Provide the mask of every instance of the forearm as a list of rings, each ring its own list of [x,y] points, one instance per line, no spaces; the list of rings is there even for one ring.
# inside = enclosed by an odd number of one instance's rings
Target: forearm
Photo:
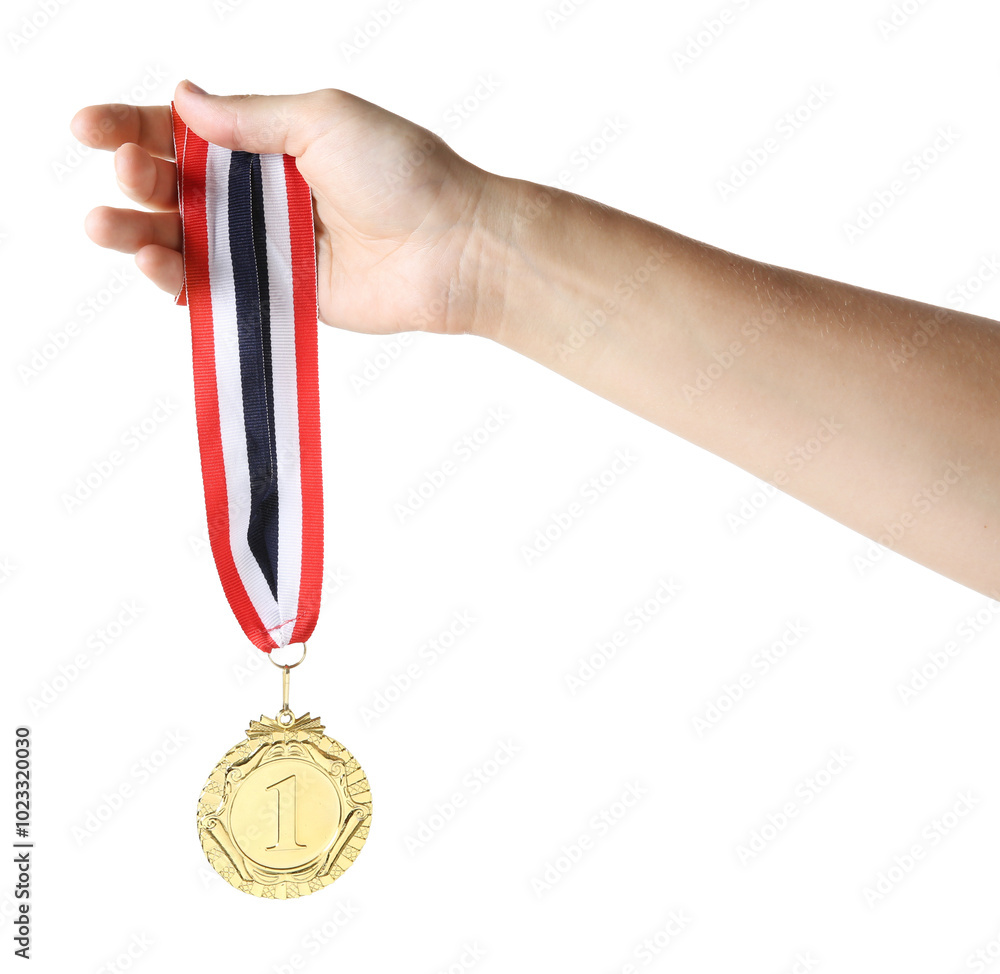
[[[506,180],[510,244],[503,249],[503,286],[494,284],[496,314],[483,316],[481,332],[633,412],[726,459],[868,537],[886,542],[887,525],[894,526],[893,549],[991,597],[1000,597],[1000,328],[995,322],[741,258],[578,196],[530,183]]]

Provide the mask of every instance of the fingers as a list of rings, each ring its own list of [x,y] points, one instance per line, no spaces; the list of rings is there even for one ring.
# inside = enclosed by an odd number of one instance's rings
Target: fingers
[[[133,201],[154,210],[176,210],[178,206],[177,187],[177,168],[173,163],[152,156],[137,144],[125,143],[115,153],[114,159],[115,171],[120,188]]]
[[[135,262],[140,271],[161,289],[175,295],[179,292],[183,281],[182,236],[180,216],[176,213],[148,213],[108,207],[98,207],[90,212],[85,221],[85,229],[89,237],[98,245],[122,252],[135,254]]]
[[[113,150],[126,143],[136,143],[152,155],[162,159],[174,159],[170,108],[166,106],[141,107],[118,104],[106,104],[86,107],[77,112],[70,124],[71,131],[80,142],[95,148]]]
[[[183,280],[183,263],[181,254],[174,250],[155,244],[151,244],[141,248],[136,254],[135,262],[139,270],[155,284],[163,290],[175,296],[179,293]]]
[[[175,251],[180,255],[182,248],[182,236],[181,221],[178,213],[150,213],[102,206],[90,211],[85,221],[86,234],[98,245],[124,253],[137,254],[140,249],[149,245],[155,245]]]
[[[174,103],[182,119],[200,136],[210,142],[230,148],[259,153],[283,152],[299,157],[312,140],[336,124],[338,112],[345,106],[358,100],[347,93],[329,89],[302,94],[269,96],[251,95],[222,96],[209,94],[187,81],[179,83],[175,92]]]

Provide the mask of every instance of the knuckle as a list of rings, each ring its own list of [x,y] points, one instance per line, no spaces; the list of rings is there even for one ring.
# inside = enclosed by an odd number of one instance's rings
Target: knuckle
[[[312,107],[316,110],[325,113],[333,113],[342,110],[350,96],[342,90],[334,88],[326,88],[313,92],[309,97],[314,103]]]
[[[302,99],[302,117],[294,128],[298,131],[300,145],[297,154],[309,144],[321,140],[341,120],[345,117],[346,112],[355,101],[355,97],[340,89],[332,88],[325,88],[310,93]]]
[[[252,139],[254,131],[253,122],[253,101],[257,96],[250,94],[240,94],[231,96],[230,103],[231,123],[231,133],[235,142],[242,146]]]

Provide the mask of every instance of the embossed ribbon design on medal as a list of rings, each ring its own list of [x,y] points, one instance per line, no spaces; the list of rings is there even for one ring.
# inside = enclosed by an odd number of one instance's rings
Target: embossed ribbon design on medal
[[[211,547],[226,597],[247,637],[263,652],[309,639],[318,619],[322,578],[323,518],[318,374],[315,248],[311,193],[292,156],[235,151],[206,142],[189,129],[171,105],[183,237],[184,285],[176,300],[190,311],[198,436]],[[207,780],[198,807],[198,825],[204,851],[217,872],[240,890],[269,898],[293,898],[332,883],[353,861],[368,835],[372,799],[364,772],[344,746],[324,735],[320,718],[296,717],[288,707],[289,665],[284,665],[284,705],[276,718],[251,721],[245,740],[228,751]]]

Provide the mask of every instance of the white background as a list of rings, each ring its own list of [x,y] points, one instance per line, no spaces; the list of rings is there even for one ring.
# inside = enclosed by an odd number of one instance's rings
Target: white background
[[[892,3],[585,1],[558,24],[539,0],[481,3],[404,0],[362,50],[344,48],[384,3],[71,0],[47,24],[41,0],[5,6],[3,18],[4,150],[2,389],[4,456],[0,599],[5,625],[3,803],[10,810],[14,727],[33,728],[34,958],[40,970],[243,970],[545,970],[955,971],[1000,934],[997,605],[782,495],[767,497],[756,478],[485,340],[420,335],[361,393],[352,384],[385,340],[321,330],[328,578],[323,611],[305,666],[292,677],[292,708],[317,713],[366,768],[374,795],[373,829],[356,865],[332,887],[296,902],[259,901],[228,886],[205,863],[195,832],[195,804],[208,772],[253,718],[280,706],[280,676],[249,646],[228,609],[206,544],[186,313],[138,275],[129,257],[99,250],[82,234],[83,215],[97,203],[121,205],[108,154],[80,154],[67,123],[81,105],[106,101],[165,103],[183,76],[220,93],[343,87],[440,132],[461,153],[484,168],[545,183],[569,167],[573,190],[744,255],[949,307],[997,250],[996,8],[985,0],[907,2],[898,30],[880,31]],[[638,459],[544,556],[527,565],[522,548],[623,450]],[[511,418],[416,514],[401,523],[395,509],[496,408]],[[959,137],[858,240],[844,229],[946,127]],[[734,195],[718,187],[815,87],[832,94]],[[74,511],[63,499],[161,401],[173,404],[169,417]],[[626,644],[575,694],[565,680],[619,628]],[[906,705],[898,689],[951,641],[958,654]],[[466,610],[476,622],[430,667],[420,648]],[[746,672],[754,684],[702,735],[694,722]],[[415,660],[421,675],[374,721],[364,713]],[[655,593],[662,578],[681,589],[639,628],[628,613]],[[765,674],[758,656],[794,624],[804,632]],[[1000,316],[1000,285],[984,282],[965,308]],[[0,871],[4,953],[10,951],[12,867]],[[109,646],[97,636],[130,602],[142,611]],[[610,118],[625,130],[580,162]],[[464,803],[444,828],[434,813],[458,792]],[[74,320],[80,333],[55,354],[48,342]],[[745,862],[738,852],[757,831],[770,842]],[[684,929],[644,950],[675,912]],[[615,801],[634,785],[643,796],[622,814]],[[767,824],[790,801],[796,813],[781,829]],[[433,837],[415,851],[406,844],[423,823]],[[819,774],[835,752],[847,762],[835,776]],[[499,769],[488,761],[506,743],[515,754]],[[39,352],[50,356],[33,377],[22,370]],[[731,518],[745,502],[758,505],[741,526]],[[102,309],[85,319],[79,307],[92,297]]]

